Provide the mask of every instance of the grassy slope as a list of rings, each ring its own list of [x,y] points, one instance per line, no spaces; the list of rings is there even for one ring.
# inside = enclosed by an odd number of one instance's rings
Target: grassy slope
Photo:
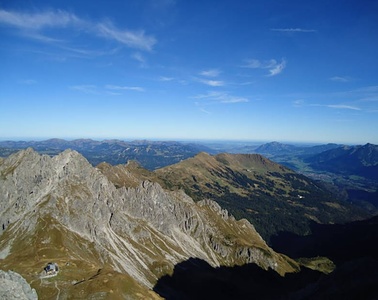
[[[93,296],[102,299],[124,299],[126,295],[132,296],[136,299],[161,299],[155,293],[142,286],[127,274],[121,274],[102,262],[93,244],[68,230],[48,215],[38,219],[35,232],[30,232],[19,224],[11,225],[1,238],[0,247],[4,254],[9,250],[9,254],[5,258],[0,260],[0,268],[4,270],[14,270],[20,274],[35,288],[40,299],[88,299]],[[51,261],[57,263],[60,269],[58,275],[51,278],[39,279],[39,275],[47,263]],[[12,245],[7,249],[6,245]]]
[[[211,156],[205,153],[201,153],[195,157],[188,159],[177,164],[154,171],[167,188],[173,189],[182,188],[188,194],[196,200],[210,198],[216,201],[238,218],[245,218],[255,225],[259,233],[266,239],[280,231],[289,231],[301,234],[307,234],[310,230],[309,224],[313,221],[321,223],[343,222],[355,218],[361,217],[360,213],[352,210],[350,206],[337,200],[335,196],[308,178],[269,160],[260,155],[252,154],[247,155],[239,154],[222,154]]]

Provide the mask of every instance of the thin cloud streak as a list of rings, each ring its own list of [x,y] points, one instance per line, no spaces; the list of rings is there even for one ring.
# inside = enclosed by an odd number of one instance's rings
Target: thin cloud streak
[[[344,76],[335,76],[330,78],[331,81],[340,82],[344,83],[349,82],[352,80],[350,77]]]
[[[196,99],[205,99],[211,103],[203,103],[206,104],[221,103],[225,104],[244,103],[249,102],[248,98],[234,96],[229,94],[230,93],[224,92],[211,91],[206,94],[201,94],[194,97]]]
[[[271,31],[283,32],[290,33],[310,33],[317,32],[317,30],[312,29],[294,28],[272,28]]]
[[[344,109],[355,110],[360,111],[361,109],[357,107],[348,105],[326,105],[326,107],[338,109]]]
[[[94,85],[75,85],[68,87],[72,90],[74,90],[85,93],[86,94],[98,94],[98,90],[96,86]]]
[[[45,28],[46,27],[63,27],[83,25],[85,23],[73,14],[60,10],[54,11],[50,11],[42,13],[30,14],[24,13],[12,12],[4,10],[0,10],[0,21],[1,23],[16,27],[22,29],[30,30],[32,29],[36,30]]]
[[[145,90],[144,88],[136,86],[124,86],[110,85],[106,85],[105,87],[106,89],[115,90],[126,90],[133,91],[144,92]]]
[[[200,111],[204,113],[209,115],[212,114],[212,113],[201,106],[202,104],[199,102],[195,102],[195,105],[198,106]]]
[[[202,76],[209,77],[218,77],[220,75],[221,71],[217,69],[208,69],[210,70],[205,70],[200,72],[201,77]]]
[[[140,52],[136,52],[131,55],[131,58],[139,62],[140,63],[140,67],[142,68],[146,68],[147,67],[147,63],[145,58]]]
[[[361,111],[362,109],[358,107],[349,105],[339,104],[310,104],[310,106],[321,107],[325,107],[335,109],[345,109],[350,110]]]
[[[151,36],[146,36],[143,30],[136,31],[126,30],[120,30],[116,28],[109,22],[97,24],[98,33],[99,35],[109,39],[113,39],[131,48],[138,48],[142,50],[151,51],[156,42],[155,38]]]
[[[215,87],[219,87],[224,86],[224,82],[222,81],[214,80],[210,80],[200,79],[199,81],[204,84],[210,86]]]
[[[0,23],[17,28],[21,31],[22,35],[27,37],[33,39],[48,43],[59,41],[59,39],[48,37],[42,34],[41,31],[46,28],[67,28],[71,27],[76,30],[81,30],[87,33],[100,37],[116,41],[121,44],[131,48],[134,48],[146,51],[152,51],[153,47],[157,41],[153,36],[146,35],[143,30],[136,30],[120,29],[114,26],[110,21],[106,22],[94,23],[81,19],[74,14],[62,10],[52,11],[48,11],[41,13],[30,14],[24,13],[12,12],[4,10],[0,10]]]
[[[275,76],[279,74],[283,71],[286,66],[286,60],[284,59],[283,58],[279,64],[275,59],[271,59],[267,61],[261,61],[257,59],[249,59],[244,61],[246,62],[242,67],[246,68],[255,69],[268,69],[269,72],[268,77]]]
[[[176,78],[171,77],[161,76],[157,79],[160,81],[165,82],[172,81]]]

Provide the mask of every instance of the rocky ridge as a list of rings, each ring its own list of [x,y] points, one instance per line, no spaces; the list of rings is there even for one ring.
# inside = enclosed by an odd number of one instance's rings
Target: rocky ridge
[[[271,268],[281,274],[298,270],[298,265],[293,261],[269,248],[251,224],[245,220],[237,221],[213,201],[205,199],[196,203],[181,190],[167,192],[157,183],[143,181],[133,188],[118,188],[76,151],[67,150],[56,156],[40,155],[30,148],[12,155],[0,162],[0,268],[14,269],[31,281],[37,292],[42,291],[46,298],[58,295],[67,297],[77,289],[79,283],[84,296],[94,295],[106,298],[111,293],[139,295],[139,298],[155,298],[149,291],[160,277],[171,272],[176,264],[191,257],[198,257],[213,266],[229,266],[255,263],[265,269]],[[57,261],[62,268],[56,282],[40,283],[34,277],[49,260]],[[99,284],[90,294],[83,288],[102,278],[101,284],[106,286],[101,290]],[[114,284],[116,277],[126,281],[132,286],[126,291]]]

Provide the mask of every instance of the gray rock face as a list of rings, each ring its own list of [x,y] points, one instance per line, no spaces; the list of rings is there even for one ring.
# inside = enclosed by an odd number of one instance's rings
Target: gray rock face
[[[250,223],[245,220],[237,221],[217,204],[209,199],[196,203],[182,191],[174,192],[165,191],[159,184],[146,181],[136,188],[117,188],[98,170],[90,165],[87,160],[75,151],[67,150],[54,157],[39,155],[31,149],[19,152],[0,162],[0,237],[12,224],[11,232],[15,240],[18,234],[34,233],[42,217],[50,216],[64,228],[93,244],[102,263],[112,266],[116,271],[129,274],[140,283],[148,287],[152,287],[157,278],[176,264],[191,257],[201,258],[214,266],[242,264],[253,262],[266,269],[271,268],[282,274],[293,269],[284,258],[268,247]],[[13,251],[10,244],[0,243],[0,258],[5,258]]]
[[[22,300],[34,300],[38,299],[36,291],[30,287],[30,286],[22,276],[15,272],[11,271],[5,272],[0,269],[0,299],[7,300],[15,300],[13,299]]]

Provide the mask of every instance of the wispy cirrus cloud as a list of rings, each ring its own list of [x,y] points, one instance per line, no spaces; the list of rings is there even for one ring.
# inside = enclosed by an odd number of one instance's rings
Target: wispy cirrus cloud
[[[201,76],[210,77],[218,77],[220,75],[221,71],[217,69],[210,69],[208,70],[204,70],[199,73]]]
[[[144,30],[133,31],[131,30],[123,30],[116,28],[110,21],[105,23],[99,23],[96,25],[97,29],[96,33],[101,36],[106,38],[115,40],[131,48],[137,48],[143,50],[151,51],[156,42],[156,40],[153,36],[149,36],[145,34]]]
[[[142,68],[146,68],[147,66],[147,62],[145,57],[139,52],[136,52],[131,55],[131,58],[139,62],[140,63],[140,67]]]
[[[100,87],[96,85],[88,84],[84,84],[80,85],[77,85],[69,86],[69,89],[80,92],[85,94],[94,95],[110,95],[112,96],[123,95],[119,92],[124,91],[128,91],[145,92],[144,88],[136,86],[125,86],[113,85],[109,84],[104,86],[105,87]]]
[[[318,31],[314,29],[313,29],[295,28],[272,28],[271,31],[281,32],[288,33],[313,33]]]
[[[58,37],[51,37],[54,33],[50,30],[48,35],[43,31],[46,29],[59,29],[64,28],[82,32],[94,36],[109,39],[117,42],[128,47],[147,51],[151,51],[156,43],[155,37],[148,35],[142,30],[119,29],[109,21],[103,22],[94,22],[82,19],[74,14],[61,10],[53,10],[36,13],[24,13],[4,10],[0,9],[0,24],[12,27],[18,29],[21,34],[26,37],[48,43],[61,42],[63,37],[60,33]]]
[[[159,81],[166,82],[172,81],[176,78],[171,77],[161,76],[158,78]]]
[[[338,104],[336,105],[324,105],[325,107],[337,109],[342,109],[355,110],[360,111],[361,109],[361,108],[354,106],[348,105]]]
[[[198,79],[198,81],[206,85],[214,87],[220,87],[225,85],[226,84],[222,81],[218,80],[212,80],[202,79]]]
[[[301,99],[296,99],[298,100],[294,100],[292,103],[294,107],[301,107],[305,105],[305,101]]]
[[[140,92],[144,92],[145,90],[144,88],[137,86],[126,86],[110,85],[106,85],[105,88],[111,90],[118,90],[118,91],[122,90],[135,91]]]
[[[61,10],[53,11],[48,11],[41,13],[25,13],[13,12],[0,9],[0,23],[1,23],[21,29],[30,30],[38,30],[43,29],[48,27],[52,28],[55,27],[59,28],[71,26],[83,26],[86,24],[82,20],[75,15]]]
[[[362,113],[370,112],[378,110],[378,86],[367,86],[354,89],[335,92],[295,94],[289,96],[297,100],[292,101],[292,107],[320,107],[337,110],[343,110],[358,111]]]
[[[297,101],[293,101],[293,106],[296,107],[302,107],[306,106],[313,107],[323,107],[335,109],[340,109],[353,110],[359,111],[363,110],[359,107],[354,105],[344,104],[321,104],[317,103],[307,104],[302,100],[295,100]]]
[[[246,68],[255,69],[267,69],[269,73],[267,76],[269,77],[278,75],[279,74],[285,69],[286,65],[286,60],[282,58],[281,62],[277,62],[275,59],[271,59],[267,61],[263,61],[256,59],[247,59],[242,67]]]
[[[267,76],[275,76],[279,74],[283,71],[286,66],[286,61],[284,60],[282,60],[281,63],[279,63],[275,64],[272,68],[269,69],[269,73],[271,73]]]
[[[69,88],[72,90],[78,91],[87,94],[99,94],[99,93],[98,89],[96,85],[92,85],[89,84],[85,85],[78,85],[70,86]]]
[[[242,103],[249,102],[248,98],[242,97],[234,96],[226,92],[210,91],[205,94],[200,94],[192,98],[199,99],[204,99],[208,101],[207,104],[216,103],[232,104],[233,103]],[[211,103],[208,102],[210,101]]]
[[[352,81],[352,78],[348,76],[334,76],[330,78],[328,78],[332,81],[344,83]]]

